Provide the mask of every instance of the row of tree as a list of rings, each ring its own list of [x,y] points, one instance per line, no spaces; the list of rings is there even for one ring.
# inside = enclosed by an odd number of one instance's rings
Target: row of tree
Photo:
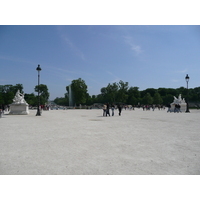
[[[161,104],[166,105],[169,103],[173,102],[174,96],[178,97],[179,94],[182,94],[182,97],[186,99],[188,94],[189,102],[200,102],[200,87],[192,88],[188,89],[181,87],[176,89],[170,88],[157,88],[159,89],[149,88],[139,92],[139,87],[135,87],[129,86],[128,82],[119,81],[118,83],[110,83],[105,87],[101,88],[100,94],[90,96],[87,89],[88,88],[84,80],[80,79],[74,80],[70,83],[73,99],[73,105],[80,105],[78,104],[87,105],[91,105],[95,103],[108,103],[106,102],[115,103],[121,103],[131,105],[140,105]],[[23,93],[23,84],[17,84],[15,85],[0,85],[0,105],[7,105],[11,104],[14,97],[18,89]],[[48,101],[49,97],[48,87],[44,84],[40,84],[39,87],[35,85],[34,91],[37,92],[39,88],[40,101],[41,105],[45,105]],[[57,105],[69,106],[69,86],[66,86],[66,92],[64,97],[57,97],[54,101]],[[25,99],[27,103],[33,106],[36,106],[38,102],[37,94],[32,93],[30,94],[25,94]]]
[[[187,99],[187,94],[189,102],[200,102],[200,87],[192,88],[187,90],[186,88],[182,87],[176,89],[170,88],[157,88],[159,89],[149,88],[140,92],[138,87],[129,87],[128,82],[119,81],[119,83],[110,83],[105,87],[101,88],[101,93],[98,95],[93,95],[91,96],[88,94],[86,82],[80,78],[71,82],[71,88],[73,96],[73,103],[77,105],[82,104],[91,105],[95,103],[108,103],[106,102],[115,103],[121,103],[131,105],[140,105],[161,104],[166,105],[174,101],[174,96],[178,97],[180,93],[183,98]],[[59,105],[64,105],[69,106],[69,86],[67,86],[66,89],[67,92],[64,97],[60,98],[57,97],[54,102]]]
[[[8,105],[12,103],[15,95],[18,90],[22,93],[24,93],[23,90],[23,85],[21,84],[18,84],[14,85],[0,85],[0,107],[3,107],[4,105]],[[38,94],[38,89],[39,91],[40,99],[40,103],[41,105],[45,105],[48,101],[49,97],[48,87],[45,85],[40,83],[39,88],[37,84],[34,89]],[[37,94],[35,95],[34,93],[28,94],[25,93],[24,97],[26,101],[29,105],[36,106],[38,103],[38,96]]]

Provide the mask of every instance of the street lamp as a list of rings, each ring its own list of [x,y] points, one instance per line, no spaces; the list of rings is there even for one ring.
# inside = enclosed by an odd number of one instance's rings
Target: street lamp
[[[40,78],[40,72],[42,69],[41,70],[40,65],[37,65],[39,66],[35,69],[38,71],[38,103],[36,116],[41,116],[40,107],[40,99],[39,92]]]
[[[186,113],[187,113],[191,112],[189,110],[188,95],[188,86],[189,78],[188,73],[185,78],[187,85],[187,96],[186,109]]]

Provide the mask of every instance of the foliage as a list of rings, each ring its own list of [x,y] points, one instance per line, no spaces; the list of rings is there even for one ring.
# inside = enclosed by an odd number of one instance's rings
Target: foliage
[[[91,105],[95,103],[108,103],[106,102],[115,103],[119,102],[130,105],[152,104],[162,104],[166,105],[172,102],[173,102],[174,96],[178,97],[179,94],[182,94],[182,98],[186,98],[188,92],[189,101],[194,102],[200,102],[200,87],[197,87],[193,89],[189,89],[187,90],[186,88],[182,87],[176,89],[172,88],[160,88],[156,89],[152,88],[148,88],[145,90],[139,91],[139,87],[129,87],[128,82],[119,81],[119,83],[109,83],[106,87],[102,87],[100,90],[101,93],[95,96],[95,95],[91,96],[87,93],[85,93],[86,101],[81,101],[80,99],[81,104],[84,104],[84,102],[88,105]],[[80,88],[79,95],[81,95],[81,90]],[[66,90],[68,87],[67,85]]]
[[[139,87],[129,87],[128,82],[119,81],[119,83],[110,83],[105,87],[100,88],[100,94],[90,96],[87,91],[87,86],[84,80],[80,78],[72,81],[71,86],[74,94],[74,98],[77,105],[82,104],[91,105],[95,103],[108,103],[106,102],[115,103],[119,102],[130,105],[153,104],[162,104],[166,105],[173,102],[174,96],[178,97],[179,94],[182,94],[182,98],[187,99],[187,94],[188,96],[189,102],[194,102],[200,103],[200,87],[192,88],[188,89],[181,87],[176,89],[172,88],[160,88],[156,89],[152,88],[148,88],[145,90],[139,91]],[[0,108],[3,105],[7,105],[11,104],[14,97],[18,89],[23,94],[23,84],[17,84],[15,85],[0,85]],[[39,87],[40,91],[41,101],[41,105],[47,103],[49,96],[48,89],[46,85],[41,84]],[[38,104],[38,99],[37,94],[32,93],[30,94],[25,94],[25,99],[27,103],[34,106]],[[68,93],[65,93],[65,97],[58,97],[53,101],[59,105],[68,106],[69,102]],[[38,86],[35,86],[35,92],[38,92]],[[69,85],[65,88],[69,93]]]
[[[29,105],[36,106],[38,103],[38,97],[33,93],[29,94],[25,94],[24,97],[24,98]]]
[[[128,91],[128,97],[127,104],[130,105],[138,105],[140,102],[141,101],[140,96],[140,92],[138,87],[130,87]]]
[[[149,105],[152,104],[153,104],[153,98],[152,98],[150,93],[146,93],[143,99],[142,98],[142,103],[145,104]]]
[[[154,95],[153,99],[153,103],[158,105],[163,103],[163,100],[158,92],[157,91]]]
[[[12,103],[14,101],[12,101],[18,89],[19,90],[21,91],[19,92],[23,92],[23,85],[21,84],[16,84],[15,86],[11,85],[1,85],[0,88],[0,105],[8,105]]]
[[[58,105],[65,106],[69,106],[69,103],[68,98],[64,97],[59,97],[61,98],[57,97],[58,98],[54,99],[54,102]]]
[[[18,90],[22,93],[24,93],[23,90],[23,85],[21,84],[18,84],[14,85],[0,85],[0,103],[1,107],[4,105],[8,105],[12,103],[15,95]],[[47,86],[41,84],[40,87],[40,96],[41,94],[40,100],[41,98],[40,103],[41,105],[47,103],[49,96],[49,94]],[[24,94],[24,97],[26,101],[29,105],[36,106],[38,103],[38,96],[33,93],[29,94],[25,93],[27,94]],[[35,86],[35,91],[38,92],[38,86]]]
[[[36,87],[35,85],[35,92],[38,92],[39,89],[40,103],[41,105],[45,105],[48,101],[50,94],[49,94],[47,85],[41,84],[40,84],[38,88],[38,84]]]
[[[124,84],[124,82],[120,80],[121,81],[117,84],[118,86],[117,97],[117,101],[120,102],[126,102],[128,98],[128,82],[125,82]]]
[[[73,80],[71,84],[71,88],[73,92],[73,97],[76,105],[83,104],[85,104],[87,99],[87,86],[85,82],[85,81],[80,78],[76,80]],[[69,85],[68,87],[67,85],[66,89],[69,93]]]

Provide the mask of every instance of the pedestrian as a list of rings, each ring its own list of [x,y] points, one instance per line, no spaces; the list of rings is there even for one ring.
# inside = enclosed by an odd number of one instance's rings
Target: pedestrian
[[[179,103],[177,106],[178,113],[179,112],[181,112],[181,109],[180,111],[181,107]]]
[[[3,113],[2,109],[0,109],[0,119],[2,117]]]
[[[114,116],[114,111],[115,107],[113,103],[111,107],[112,111],[112,116]]]
[[[169,103],[167,106],[168,108],[167,112],[170,112],[171,114],[171,105]]]
[[[106,116],[106,118],[108,114],[110,117],[110,107],[109,103],[107,103]]]
[[[174,111],[174,113],[178,112],[177,104],[175,104]]]
[[[121,116],[121,112],[122,108],[120,104],[118,104],[119,116]]]
[[[107,106],[105,103],[103,106],[103,116],[106,116]]]

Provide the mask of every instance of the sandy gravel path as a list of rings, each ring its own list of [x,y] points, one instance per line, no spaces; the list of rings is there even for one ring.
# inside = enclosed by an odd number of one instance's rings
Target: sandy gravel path
[[[63,110],[43,111],[42,116],[35,116],[37,110],[31,110],[29,115],[4,115],[0,120],[0,175],[9,174],[13,175],[18,174],[23,174],[30,175],[39,174],[82,175],[105,175],[109,174],[118,175],[145,175],[152,174],[156,175],[191,174],[200,174],[200,110],[192,110],[191,113],[167,113],[166,110],[144,111],[141,108],[134,111],[122,110],[122,116],[118,116],[117,110],[114,117],[102,117],[102,110]]]

